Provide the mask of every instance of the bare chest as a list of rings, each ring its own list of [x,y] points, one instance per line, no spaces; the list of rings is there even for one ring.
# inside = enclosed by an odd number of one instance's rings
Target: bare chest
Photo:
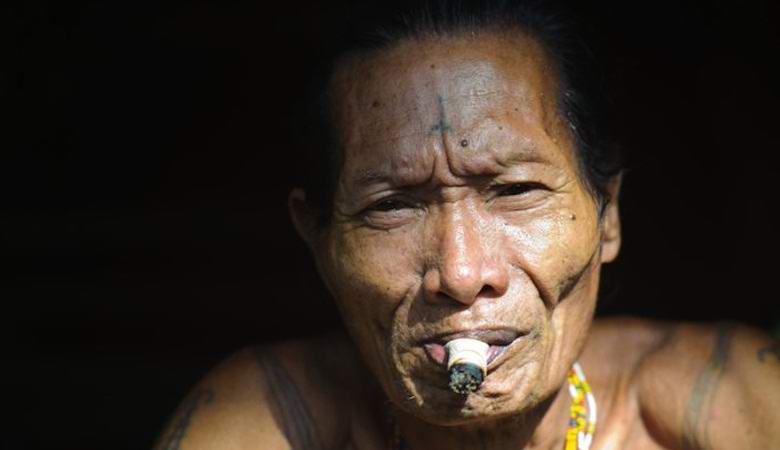
[[[616,450],[620,449],[635,450],[668,450],[668,448],[661,445],[654,439],[643,423],[641,418],[638,414],[634,416],[625,416],[615,417],[606,421],[597,430],[591,450]]]
[[[620,405],[620,408],[616,408],[600,422],[595,434],[591,450],[668,450],[668,448],[661,445],[653,438],[643,422],[638,410],[632,410],[631,405]],[[350,437],[338,450],[417,450],[406,446],[402,436],[394,436],[389,433],[381,432],[372,424],[365,423],[359,418],[353,421],[353,428],[350,433]],[[565,450],[564,431],[560,439],[550,448],[544,450]],[[487,450],[483,445],[479,450]],[[461,450],[470,450],[463,446]]]

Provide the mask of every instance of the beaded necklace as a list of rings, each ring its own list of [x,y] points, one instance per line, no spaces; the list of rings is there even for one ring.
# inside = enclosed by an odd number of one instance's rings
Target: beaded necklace
[[[569,392],[572,399],[570,410],[570,418],[566,438],[565,450],[588,450],[591,445],[597,418],[597,411],[595,398],[579,364],[575,362],[569,372],[567,377],[569,385]]]
[[[567,375],[568,389],[572,400],[564,450],[589,450],[591,446],[597,418],[597,411],[595,398],[579,364],[575,362]],[[396,422],[394,437],[388,450],[409,450],[401,435],[400,428]]]

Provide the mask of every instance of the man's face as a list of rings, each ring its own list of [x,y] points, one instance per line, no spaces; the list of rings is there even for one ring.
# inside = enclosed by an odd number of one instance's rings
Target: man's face
[[[469,38],[406,42],[394,48],[348,60],[337,70],[332,87],[335,120],[345,159],[335,195],[333,223],[309,240],[321,272],[360,351],[390,399],[403,410],[433,423],[452,424],[498,417],[534,407],[557,389],[582,347],[594,310],[600,264],[615,255],[601,252],[602,232],[596,204],[577,172],[577,162],[569,132],[556,110],[557,88],[552,68],[540,47],[527,37],[478,36]],[[444,344],[455,337],[475,337],[491,345],[488,374],[479,390],[465,397],[449,391]]]

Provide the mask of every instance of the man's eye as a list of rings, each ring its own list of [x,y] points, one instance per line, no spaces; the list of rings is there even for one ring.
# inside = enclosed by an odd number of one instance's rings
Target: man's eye
[[[542,189],[545,187],[538,183],[517,183],[504,186],[498,186],[498,196],[512,196],[521,195],[537,189]]]
[[[399,227],[409,223],[417,217],[421,211],[419,204],[410,199],[400,198],[387,198],[378,201],[364,210],[362,214],[362,218],[369,226],[381,229],[389,229]]]
[[[378,202],[368,208],[369,211],[373,211],[386,212],[404,209],[411,207],[406,203],[396,199],[386,199]]]

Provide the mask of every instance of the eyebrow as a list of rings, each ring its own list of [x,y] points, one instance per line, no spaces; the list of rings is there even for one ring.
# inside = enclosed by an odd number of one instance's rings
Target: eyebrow
[[[549,158],[543,156],[539,150],[537,145],[533,144],[523,145],[511,150],[505,155],[496,155],[495,160],[499,166],[506,168],[516,165],[519,163],[546,163],[548,164],[552,162]]]
[[[355,178],[354,185],[357,187],[365,187],[369,185],[390,180],[390,176],[388,174],[384,173],[371,169],[360,169],[358,173]]]
[[[550,160],[541,155],[534,145],[529,145],[522,148],[511,151],[508,155],[497,155],[494,158],[497,167],[507,169],[522,163],[534,163],[551,164]],[[364,188],[371,185],[384,182],[396,185],[411,186],[417,184],[413,182],[402,182],[393,174],[369,168],[359,169],[354,179],[353,186],[357,188]],[[497,170],[487,174],[474,174],[473,177],[495,176],[501,174]]]

